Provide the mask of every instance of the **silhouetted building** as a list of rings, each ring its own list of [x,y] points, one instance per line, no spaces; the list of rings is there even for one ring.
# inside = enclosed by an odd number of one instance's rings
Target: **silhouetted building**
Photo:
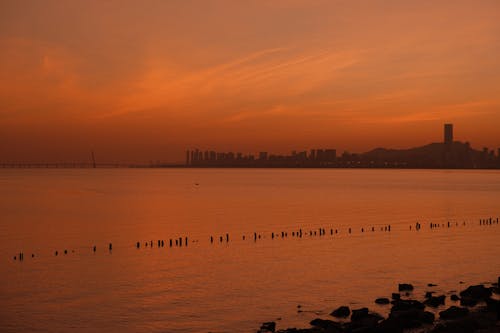
[[[451,145],[453,142],[453,124],[445,124],[444,127],[444,143],[447,145]]]
[[[313,149],[309,151],[292,151],[289,155],[271,154],[265,151],[259,153],[257,159],[254,155],[230,152],[202,151],[198,149],[186,151],[186,165],[192,167],[262,167],[271,168],[275,167],[296,168],[428,168],[500,168],[500,147],[496,156],[494,151],[487,148],[480,150],[473,149],[469,142],[453,141],[453,124],[444,124],[444,142],[431,143],[423,146],[406,149],[395,149],[377,148],[367,152],[356,154],[345,152],[337,157],[336,149]]]

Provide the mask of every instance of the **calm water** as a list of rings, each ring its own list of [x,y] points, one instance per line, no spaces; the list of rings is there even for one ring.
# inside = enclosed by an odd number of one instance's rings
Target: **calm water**
[[[279,318],[278,327],[303,326],[313,317],[324,316],[339,305],[366,306],[381,313],[388,310],[373,303],[373,299],[395,291],[398,282],[411,282],[423,294],[427,283],[436,283],[438,291],[460,290],[459,280],[468,284],[494,280],[500,273],[500,225],[479,226],[479,218],[500,216],[500,171],[366,170],[272,170],[99,169],[95,170],[0,170],[0,332],[116,331],[121,332],[250,332],[258,328],[261,322]],[[156,240],[189,236],[189,246],[156,248]],[[291,232],[302,228],[304,232],[325,227],[327,236],[291,238]],[[230,234],[230,242],[210,244],[209,237]],[[452,227],[429,230],[428,223],[444,223],[453,222]],[[270,232],[288,231],[288,238],[271,240]],[[136,242],[154,241],[154,248],[135,249]],[[23,263],[12,259],[21,249],[25,255]],[[418,221],[424,225],[419,232],[408,229]],[[253,231],[262,234],[261,239],[253,242]],[[391,232],[379,231],[386,224],[391,224]],[[330,228],[339,230],[338,235],[330,236]],[[113,242],[112,254],[107,250],[108,242]],[[305,312],[297,313],[299,303]]]

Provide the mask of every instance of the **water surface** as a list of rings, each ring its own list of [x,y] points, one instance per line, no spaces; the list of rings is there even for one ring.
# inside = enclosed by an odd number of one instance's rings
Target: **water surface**
[[[34,331],[47,332],[79,331],[162,332],[252,332],[263,322],[280,318],[278,327],[305,326],[312,317],[325,316],[338,305],[365,306],[384,314],[388,309],[373,304],[373,298],[390,295],[400,282],[412,282],[423,295],[427,283],[438,283],[437,291],[461,290],[460,280],[468,284],[493,280],[500,274],[500,225],[479,226],[479,219],[500,216],[500,173],[496,171],[292,169],[58,169],[23,170],[0,170],[0,332]],[[189,246],[157,248],[156,241],[189,236]],[[326,236],[291,237],[301,227],[305,233],[325,227]],[[289,237],[271,239],[271,232],[287,232]],[[452,226],[429,230],[428,223],[448,224]],[[230,233],[230,242],[218,243],[218,236]],[[23,263],[13,259],[21,250],[26,255]],[[408,229],[417,222],[423,223],[422,231]],[[156,246],[144,248],[144,242],[151,240]],[[262,236],[254,243],[253,232]],[[330,229],[338,229],[338,234],[330,235]],[[216,238],[215,244],[209,243],[210,235]],[[106,249],[111,241],[113,245],[112,253]],[[391,232],[380,231],[389,224]],[[141,242],[141,250],[135,247],[137,240]],[[305,312],[296,312],[299,304]]]

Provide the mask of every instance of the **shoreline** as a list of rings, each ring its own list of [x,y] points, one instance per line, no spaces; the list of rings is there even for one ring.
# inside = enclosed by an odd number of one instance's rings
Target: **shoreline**
[[[459,293],[455,291],[449,291],[450,297],[444,294],[438,295],[432,289],[438,285],[428,283],[426,290],[416,290],[412,284],[399,282],[397,290],[387,297],[381,297],[374,300],[374,304],[390,307],[387,318],[366,308],[352,309],[344,305],[332,310],[328,316],[319,317],[310,321],[309,328],[278,328],[278,324],[274,321],[262,323],[256,333],[392,333],[403,333],[407,332],[418,333],[500,333],[500,328],[500,275],[497,282],[492,282],[476,285],[471,285]],[[417,293],[425,296],[417,298]]]

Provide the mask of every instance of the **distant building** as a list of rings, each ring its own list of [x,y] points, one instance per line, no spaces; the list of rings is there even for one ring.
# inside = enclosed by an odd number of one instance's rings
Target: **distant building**
[[[444,127],[444,143],[448,145],[451,145],[453,142],[453,124],[445,124]]]

